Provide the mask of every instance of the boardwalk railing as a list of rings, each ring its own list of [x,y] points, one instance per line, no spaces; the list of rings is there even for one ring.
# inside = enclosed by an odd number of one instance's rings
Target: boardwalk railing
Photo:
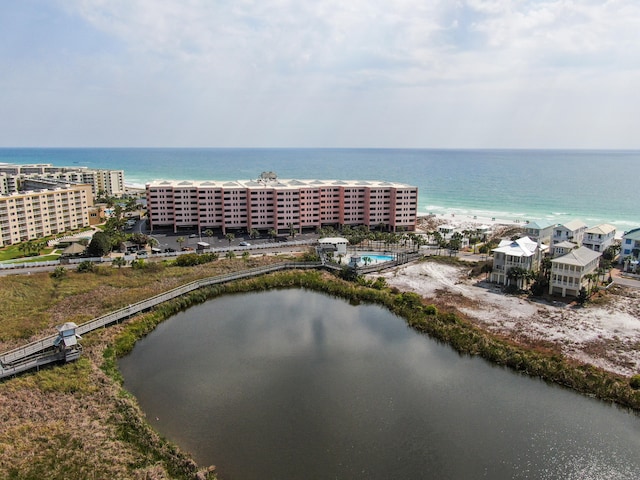
[[[259,267],[194,281],[160,294],[130,305],[83,323],[76,328],[76,333],[82,335],[103,327],[116,323],[168,301],[203,287],[220,284],[283,270],[296,269],[324,268],[335,269],[340,267],[322,262],[286,262],[274,265]],[[59,360],[54,350],[54,342],[59,335],[52,335],[0,355],[0,378],[5,377],[40,366],[44,364]],[[360,273],[369,273],[394,266],[415,259],[413,255],[406,255],[400,260],[386,262],[356,269]]]
[[[255,268],[194,281],[163,293],[93,319],[78,326],[76,333],[82,335],[97,329],[119,322],[136,314],[150,309],[157,305],[206,286],[214,285],[282,270],[304,268],[318,268],[324,265],[320,262],[286,262],[280,264]],[[0,355],[0,379],[7,367],[13,367],[20,363],[29,361],[43,352],[53,348],[54,342],[58,335],[53,335],[36,341],[22,347],[17,348]]]

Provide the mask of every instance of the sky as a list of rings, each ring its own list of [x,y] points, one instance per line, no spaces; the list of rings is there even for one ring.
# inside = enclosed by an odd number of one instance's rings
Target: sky
[[[337,147],[408,148],[540,148],[639,149],[638,118],[640,110],[640,1],[634,0],[47,0],[0,0],[0,147]]]

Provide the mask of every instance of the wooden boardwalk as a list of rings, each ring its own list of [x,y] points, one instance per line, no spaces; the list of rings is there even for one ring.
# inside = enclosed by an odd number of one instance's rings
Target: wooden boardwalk
[[[76,329],[76,334],[83,335],[97,329],[118,323],[142,312],[147,311],[160,304],[203,287],[219,284],[266,274],[278,271],[294,269],[313,269],[320,268],[332,270],[342,270],[342,266],[321,261],[323,262],[287,262],[275,265],[254,268],[238,272],[203,279],[192,282],[101,316],[79,325]],[[59,335],[52,335],[0,355],[0,379],[7,377],[48,364],[65,360],[64,355],[55,349],[54,342]],[[396,266],[399,262],[393,261],[356,269],[361,273],[368,273]]]

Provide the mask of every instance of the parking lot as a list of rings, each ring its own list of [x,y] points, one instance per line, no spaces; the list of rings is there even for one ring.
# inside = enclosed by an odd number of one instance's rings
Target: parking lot
[[[208,236],[203,232],[192,231],[174,232],[170,230],[159,230],[149,231],[147,221],[143,219],[136,224],[133,230],[147,235],[157,241],[156,248],[163,252],[170,250],[180,251],[183,249],[192,249],[195,251],[199,242],[203,242],[209,244],[209,248],[216,249],[231,247],[245,247],[249,246],[259,248],[267,244],[279,243],[286,244],[294,240],[316,240],[319,235],[312,233],[296,234],[294,239],[283,234],[274,239],[269,236],[264,235],[258,238],[252,239],[248,233],[241,234],[237,232],[231,232],[236,236],[230,241],[223,235],[218,233],[212,236]],[[183,242],[177,242],[181,238]]]

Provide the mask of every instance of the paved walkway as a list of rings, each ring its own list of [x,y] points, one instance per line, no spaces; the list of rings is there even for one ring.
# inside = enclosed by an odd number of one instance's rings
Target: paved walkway
[[[640,288],[640,276],[636,275],[629,274],[622,272],[620,266],[616,266],[616,267],[612,269],[611,274],[614,283],[620,285],[635,288]]]

